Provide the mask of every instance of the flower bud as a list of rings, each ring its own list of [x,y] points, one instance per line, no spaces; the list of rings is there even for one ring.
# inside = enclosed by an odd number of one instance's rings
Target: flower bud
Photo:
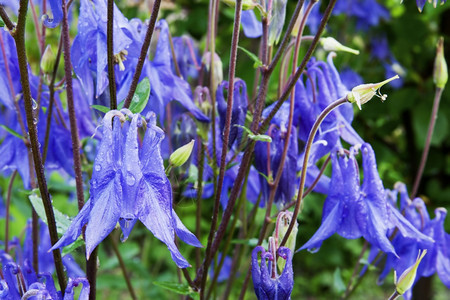
[[[279,213],[277,218],[275,230],[273,234],[277,241],[277,248],[285,236],[287,231],[292,220],[293,213],[289,211],[284,211]],[[295,224],[286,242],[285,247],[289,248],[293,254],[295,251],[296,240],[298,231],[298,222],[294,220]],[[283,270],[285,265],[285,260],[281,259],[278,259],[277,264],[279,270]]]
[[[433,78],[437,88],[439,88],[443,89],[445,86],[447,82],[448,78],[448,71],[447,66],[444,55],[444,40],[442,36],[438,41],[437,46],[437,50],[434,67]]]
[[[351,103],[356,103],[359,109],[361,110],[361,106],[371,100],[375,96],[379,97],[383,101],[385,101],[387,97],[386,93],[382,95],[379,90],[382,86],[391,81],[400,78],[396,75],[379,83],[362,84],[353,88],[352,91],[347,94],[347,100]]]
[[[415,263],[404,271],[398,280],[395,280],[396,288],[396,292],[401,295],[402,295],[411,288],[414,283],[416,277],[417,269],[421,261],[427,252],[427,250],[426,249],[421,252],[420,249]],[[396,273],[395,276],[396,278]]]
[[[179,148],[172,153],[169,159],[169,161],[171,165],[177,167],[183,165],[189,158],[192,152],[195,141],[196,140],[192,140],[189,143]]]
[[[243,0],[242,3],[242,10],[250,10],[256,7],[257,3],[251,0]],[[231,7],[235,7],[236,5],[236,0],[222,0],[224,3]]]
[[[359,51],[345,46],[332,37],[328,37],[324,38],[320,39],[321,44],[325,51],[342,51],[351,53],[357,55],[359,55]]]
[[[223,80],[223,69],[222,62],[219,56],[215,52],[213,60],[213,79],[215,83],[214,90],[212,93],[215,93],[216,90],[219,83],[220,84]],[[210,73],[211,71],[210,69],[211,65],[211,61],[212,57],[211,56],[211,52],[207,52],[203,55],[202,62]]]
[[[47,45],[47,46],[41,59],[40,66],[43,73],[47,74],[52,73],[55,65],[56,59],[56,57],[53,51],[52,50],[51,45]]]

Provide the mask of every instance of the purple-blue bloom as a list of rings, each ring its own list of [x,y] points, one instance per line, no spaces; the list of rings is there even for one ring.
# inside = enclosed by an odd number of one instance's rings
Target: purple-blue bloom
[[[234,141],[236,141],[238,146],[241,141],[243,129],[236,126],[235,125],[243,126],[245,122],[247,110],[247,90],[245,82],[241,79],[237,79],[234,84],[234,90],[233,88],[234,97],[232,111],[231,122],[231,126],[230,130],[228,147],[231,148],[233,145]],[[224,92],[225,88],[229,93],[228,81],[223,81],[218,87],[216,93],[217,108],[219,115],[219,124],[221,132],[224,132],[226,117],[227,103],[224,96]],[[223,134],[221,134],[221,138],[224,139]]]
[[[243,12],[242,10],[241,22],[243,30],[245,36],[249,38],[259,38],[262,34],[262,26],[261,22],[257,20],[255,13],[253,10],[244,10]]]
[[[394,191],[388,193],[389,199],[393,206],[396,205],[398,193],[400,197],[400,208],[403,212],[405,217],[414,227],[418,234],[407,236],[397,234],[392,242],[399,257],[388,254],[384,268],[379,278],[381,283],[393,268],[398,274],[401,274],[415,262],[419,250],[427,249],[428,251],[418,268],[415,283],[421,277],[427,277],[436,273],[444,284],[450,288],[450,235],[444,231],[444,222],[447,212],[445,208],[437,208],[435,211],[435,219],[430,219],[425,203],[420,198],[410,199],[405,184],[401,183],[396,183]],[[368,260],[371,261],[377,256],[378,250],[375,246],[371,251]],[[405,299],[410,299],[412,295],[412,290],[408,290],[404,295]]]
[[[186,259],[180,253],[174,241],[175,234],[186,243],[198,247],[202,246],[197,239],[181,222],[172,207],[172,191],[170,183],[164,171],[163,162],[160,151],[160,144],[165,134],[156,124],[156,116],[150,113],[147,119],[145,135],[141,147],[138,142],[138,128],[143,126],[144,122],[139,114],[132,115],[128,110],[122,110],[125,114],[118,111],[111,111],[106,114],[103,120],[103,135],[94,164],[94,169],[91,181],[90,198],[76,217],[67,231],[52,249],[61,248],[74,242],[81,233],[83,227],[87,222],[86,231],[86,253],[88,257],[97,245],[114,229],[118,221],[126,240],[135,223],[138,219],[160,240],[166,244],[170,251],[173,259],[179,267],[184,268],[190,266]]]
[[[274,202],[278,205],[283,205],[290,202],[295,195],[296,187],[293,183],[297,177],[297,169],[298,149],[296,128],[294,126],[290,135],[291,136],[287,137],[287,131],[279,128],[273,123],[266,134],[272,138],[272,142],[257,142],[255,148],[255,166],[260,174],[260,182],[263,194],[263,198],[266,203],[269,199],[271,188],[267,179],[268,178],[274,179],[277,175],[278,169],[280,165],[282,155],[286,139],[289,138],[289,144],[282,174],[275,195]]]
[[[46,27],[50,28],[54,28],[59,25],[63,18],[63,14],[62,1],[64,1],[69,2],[65,0],[47,0],[50,2],[50,6],[52,11],[53,17],[51,20],[48,15],[44,15],[43,18],[43,22]]]
[[[363,158],[363,170],[364,176],[362,185],[360,186],[358,166],[355,157],[358,150],[354,147],[350,148],[349,155],[332,153],[332,162],[333,168],[331,182],[332,187],[324,204],[322,221],[322,225],[313,236],[301,249],[307,249],[318,250],[325,239],[336,233],[347,239],[354,239],[362,236],[369,242],[385,252],[397,255],[391,243],[387,237],[388,230],[394,227],[394,224],[406,224],[390,217],[391,212],[386,200],[384,189],[378,174],[374,153],[370,145],[366,143],[361,146],[361,150]],[[400,231],[410,232],[405,229]]]
[[[257,246],[252,252],[252,264],[251,268],[252,272],[252,277],[255,293],[258,299],[259,300],[288,300],[290,297],[294,283],[292,263],[292,254],[290,249],[285,247],[280,247],[277,252],[280,258],[284,259],[286,263],[281,275],[277,274],[276,258],[274,256],[271,252],[266,252],[262,246]],[[260,265],[258,262],[258,253],[261,252],[261,256]]]

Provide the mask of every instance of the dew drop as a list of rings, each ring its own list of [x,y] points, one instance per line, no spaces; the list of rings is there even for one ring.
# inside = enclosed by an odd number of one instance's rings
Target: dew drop
[[[38,122],[37,118],[33,118],[33,123],[35,126]]]
[[[101,171],[102,168],[100,164],[96,164],[95,167],[95,171],[98,171],[96,172]]]
[[[35,110],[38,108],[38,104],[33,98],[32,100],[32,109]]]
[[[128,173],[126,179],[126,181],[129,186],[133,186],[135,184],[136,180],[134,176],[130,173]]]

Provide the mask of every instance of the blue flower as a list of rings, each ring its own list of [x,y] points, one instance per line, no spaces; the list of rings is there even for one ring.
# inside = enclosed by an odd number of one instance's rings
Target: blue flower
[[[394,248],[387,237],[388,230],[393,226],[389,219],[388,206],[386,200],[384,189],[377,170],[374,152],[369,144],[363,144],[361,150],[363,157],[363,165],[364,179],[361,187],[359,180],[359,174],[355,157],[356,151],[355,147],[351,147],[349,156],[341,154],[332,153],[332,162],[333,168],[331,182],[332,187],[324,204],[322,222],[322,224],[318,230],[313,236],[301,249],[314,249],[317,251],[323,241],[332,235],[336,232],[343,237],[349,239],[354,239],[362,236],[369,242],[383,251],[396,255]]]
[[[63,18],[63,14],[62,1],[58,0],[49,0],[53,16],[53,19],[50,19],[48,15],[44,15],[43,18],[43,22],[46,27],[50,28],[54,28],[59,25]]]
[[[421,277],[428,277],[436,273],[444,284],[450,288],[450,235],[444,231],[444,223],[447,212],[445,208],[439,208],[435,210],[435,219],[430,219],[426,206],[422,199],[418,198],[411,200],[408,195],[406,187],[402,182],[395,185],[395,191],[389,193],[391,204],[397,202],[397,192],[400,196],[400,209],[404,212],[404,216],[412,225],[418,234],[405,236],[397,234],[392,242],[396,250],[398,257],[388,254],[384,268],[379,278],[380,283],[387,276],[391,269],[395,270],[397,274],[401,274],[415,262],[419,250],[427,249],[427,254],[424,258],[419,266],[416,277],[416,281]],[[371,251],[368,260],[371,261],[376,257],[378,250],[375,246]],[[405,299],[410,299],[413,291],[409,290],[404,295]],[[398,210],[396,214],[401,214]]]
[[[255,166],[259,173],[264,175],[260,175],[260,181],[263,194],[263,199],[268,202],[271,188],[267,179],[268,178],[274,179],[277,175],[278,169],[280,165],[286,138],[289,138],[289,148],[288,148],[281,177],[275,195],[274,202],[280,205],[282,205],[290,202],[295,195],[296,187],[293,183],[297,177],[297,164],[298,154],[297,133],[295,127],[292,128],[292,131],[289,137],[285,136],[287,135],[286,130],[280,129],[273,123],[269,128],[267,134],[272,138],[272,142],[257,142],[255,148]]]
[[[125,241],[138,218],[159,240],[166,244],[170,251],[173,259],[179,267],[184,268],[190,265],[180,253],[174,241],[175,234],[186,243],[198,247],[202,246],[194,235],[188,231],[176,214],[172,207],[172,192],[170,183],[164,172],[163,162],[160,151],[160,144],[165,134],[156,124],[156,115],[151,114],[146,125],[147,129],[140,148],[137,137],[138,130],[143,124],[140,114],[132,115],[129,111],[123,110],[131,119],[130,123],[121,112],[113,111],[106,114],[103,120],[103,135],[94,164],[94,169],[91,182],[90,198],[76,217],[67,231],[52,249],[60,248],[74,242],[81,233],[83,227],[87,222],[86,231],[86,252],[87,258],[94,249],[114,228],[117,222],[121,225]]]
[[[63,262],[68,270],[68,274],[70,278],[63,298],[61,292],[56,290],[53,280],[52,273],[54,269],[52,254],[46,251],[50,245],[50,240],[47,226],[41,221],[40,227],[39,252],[39,262],[40,272],[36,273],[32,265],[32,253],[31,249],[32,245],[30,229],[27,229],[23,251],[18,238],[13,238],[9,243],[10,254],[7,254],[3,249],[0,249],[0,258],[2,269],[2,278],[0,281],[0,299],[9,299],[13,300],[26,299],[33,296],[39,299],[74,300],[74,288],[81,284],[83,285],[78,298],[80,300],[87,300],[89,293],[89,284],[84,274],[78,266],[75,267],[80,271],[71,272],[75,264],[72,262],[67,263],[67,255],[63,258]],[[15,259],[10,255],[14,253]],[[42,249],[48,245],[47,249]]]
[[[234,84],[233,94],[234,93],[231,121],[231,126],[230,130],[228,147],[231,148],[233,145],[234,141],[236,141],[238,147],[242,137],[243,129],[233,125],[239,125],[243,126],[245,122],[247,110],[247,105],[248,101],[247,98],[246,85],[244,81],[240,79],[237,79]],[[228,82],[224,80],[218,87],[216,92],[216,96],[217,106],[220,121],[219,124],[221,132],[224,132],[226,117],[227,103],[224,97],[224,89],[229,90]],[[221,134],[221,138],[223,139],[223,134]]]
[[[243,30],[245,36],[249,38],[259,38],[262,34],[262,25],[260,21],[258,21],[253,10],[244,10],[242,11],[241,22]]]
[[[276,300],[288,300],[290,297],[294,283],[292,263],[292,254],[290,249],[285,247],[280,247],[277,252],[280,258],[284,259],[286,263],[281,275],[277,275],[276,259],[272,253],[265,251],[263,247],[257,246],[252,252],[252,264],[251,268],[252,272],[252,277],[255,293],[259,300],[267,300],[271,299]],[[258,261],[258,253],[261,252],[261,261],[259,265]]]

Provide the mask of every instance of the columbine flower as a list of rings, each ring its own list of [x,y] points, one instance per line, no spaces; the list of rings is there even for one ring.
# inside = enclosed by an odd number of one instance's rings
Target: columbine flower
[[[49,0],[51,9],[52,11],[53,19],[50,19],[48,15],[43,15],[42,17],[44,25],[49,28],[53,28],[57,27],[62,20],[63,18],[63,14],[62,1],[58,0]]]
[[[325,202],[323,210],[322,224],[314,236],[300,249],[316,249],[321,246],[322,242],[336,232],[344,238],[353,239],[363,237],[373,245],[385,252],[397,255],[391,243],[387,237],[388,230],[399,224],[400,233],[409,232],[404,226],[405,222],[396,222],[392,221],[383,186],[378,174],[374,153],[369,144],[362,144],[361,149],[363,156],[363,165],[364,179],[361,187],[359,180],[359,174],[355,157],[356,147],[351,147],[349,156],[332,152],[332,160],[333,168],[331,182],[332,187]]]
[[[293,127],[289,137],[285,136],[288,135],[276,126],[277,125],[272,124],[269,129],[267,134],[272,138],[272,142],[257,142],[255,148],[255,167],[260,173],[265,175],[260,175],[260,181],[263,193],[263,200],[268,201],[271,188],[268,179],[273,180],[276,176],[281,162],[281,158],[285,143],[286,138],[289,138],[289,146],[279,184],[277,188],[274,200],[277,204],[282,205],[291,201],[296,191],[296,186],[293,182],[297,176],[297,166],[298,150],[296,129]]]
[[[347,94],[347,98],[350,103],[356,103],[359,109],[361,110],[361,106],[371,100],[375,96],[379,97],[383,101],[385,101],[387,97],[386,93],[382,95],[379,91],[381,87],[391,81],[400,78],[396,75],[379,83],[372,83],[359,85],[353,88],[352,91]]]
[[[198,247],[202,246],[197,239],[181,222],[172,207],[172,192],[170,183],[164,172],[163,162],[160,151],[160,144],[165,134],[156,124],[156,116],[151,114],[146,125],[147,129],[141,147],[138,142],[138,127],[144,126],[140,114],[132,115],[129,111],[123,110],[131,119],[130,123],[121,112],[111,111],[106,114],[103,120],[103,135],[95,161],[91,182],[90,199],[73,221],[68,230],[52,249],[60,248],[74,242],[81,233],[83,227],[87,222],[86,233],[86,253],[88,258],[93,249],[115,228],[117,221],[121,225],[125,241],[138,218],[159,240],[166,244],[170,251],[173,259],[179,267],[184,268],[190,265],[180,253],[174,241],[175,234],[186,243]]]
[[[241,140],[243,129],[233,125],[244,125],[247,111],[247,102],[248,104],[246,89],[246,85],[244,81],[240,79],[237,79],[234,84],[233,94],[234,93],[231,121],[231,126],[230,130],[228,146],[230,149],[236,139],[238,144]],[[221,132],[224,132],[226,117],[227,103],[224,96],[224,89],[227,89],[230,93],[229,89],[228,82],[224,80],[219,86],[216,92],[216,97],[217,105],[220,121],[219,125],[220,125]]]
[[[277,274],[276,262],[275,253],[266,252],[262,246],[257,246],[252,252],[252,277],[255,293],[259,300],[267,300],[271,299],[278,300],[285,300],[289,299],[293,288],[294,282],[292,264],[292,253],[290,249],[285,247],[280,247],[277,252],[280,258],[284,259],[286,263],[284,269],[280,275]],[[261,252],[261,260],[259,265],[258,261],[258,253]]]
[[[52,254],[45,251],[45,253],[41,251],[45,244],[51,245],[48,230],[45,224],[41,220],[40,229],[39,262],[40,272],[36,273],[32,265],[32,251],[31,230],[27,229],[23,250],[17,237],[13,238],[9,243],[9,254],[0,248],[0,259],[2,268],[0,273],[2,274],[0,281],[0,299],[27,299],[34,296],[34,299],[46,299],[63,300],[61,292],[57,291],[55,287],[52,275],[54,268]],[[73,272],[74,263],[67,264],[66,255],[63,259],[63,263],[69,270],[68,274],[70,278],[67,286],[65,292],[64,300],[73,300],[74,296],[73,289],[81,283],[83,286],[77,299],[82,300],[88,300],[90,286],[87,280],[78,266],[75,267],[80,271]]]
[[[393,192],[389,193],[391,201],[397,202],[397,191],[400,199],[400,208],[404,213],[405,217],[415,228],[418,233],[405,236],[397,234],[392,242],[399,257],[388,254],[386,260],[383,272],[380,274],[379,281],[381,283],[393,268],[397,274],[401,274],[415,263],[419,249],[426,249],[428,253],[424,258],[417,270],[415,282],[421,277],[427,277],[437,273],[443,284],[450,288],[450,248],[450,235],[444,231],[444,223],[447,212],[444,208],[437,208],[435,211],[436,218],[430,219],[426,206],[422,199],[418,198],[411,200],[408,195],[406,187],[403,183],[397,183]],[[377,255],[379,249],[372,249],[368,259],[370,263]],[[405,299],[410,299],[412,295],[411,289],[403,295]]]

